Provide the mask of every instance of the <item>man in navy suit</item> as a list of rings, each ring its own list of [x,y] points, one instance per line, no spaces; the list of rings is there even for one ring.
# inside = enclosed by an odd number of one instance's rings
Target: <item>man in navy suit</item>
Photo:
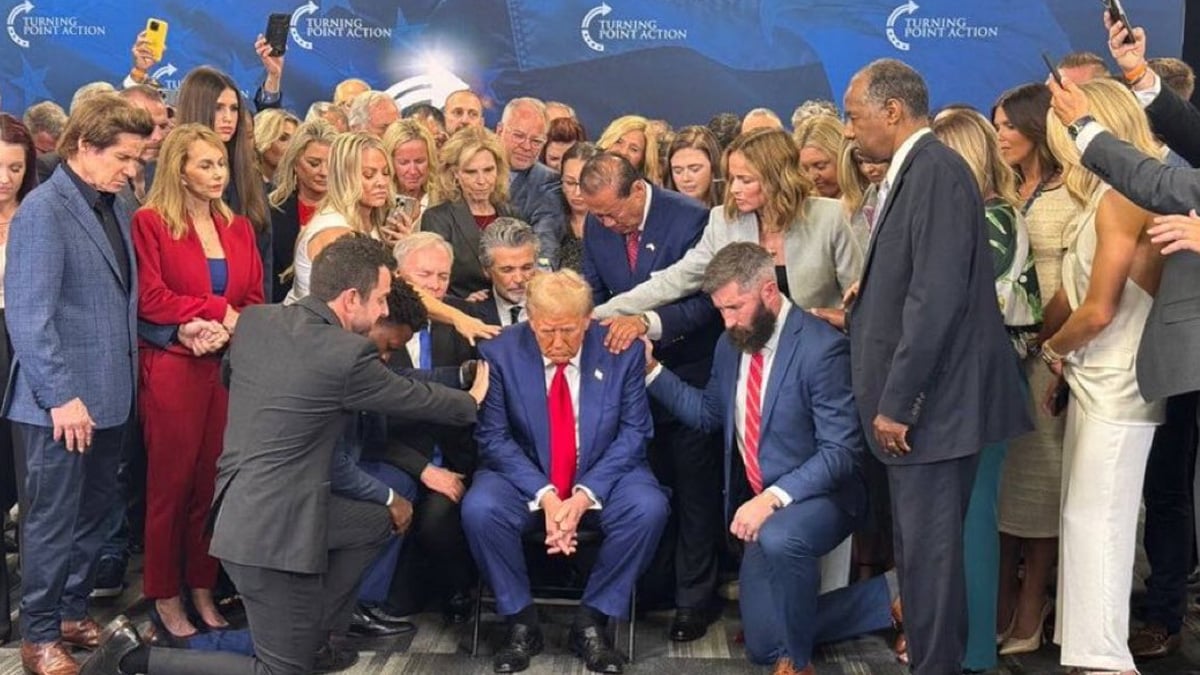
[[[11,223],[5,279],[7,324],[14,351],[4,413],[13,422],[22,514],[22,663],[29,672],[51,675],[73,675],[79,669],[63,644],[95,648],[101,630],[86,612],[95,563],[106,534],[105,522],[117,503],[117,469],[136,388],[136,266],[128,226],[134,205],[117,197],[137,171],[142,145],[155,129],[150,115],[112,94],[81,103],[60,138],[59,151],[63,161],[47,182],[29,194]]]
[[[580,189],[589,212],[585,224],[583,270],[597,306],[649,279],[652,273],[673,265],[698,242],[710,215],[700,203],[676,192],[653,187],[623,156],[604,152],[589,160],[580,172]],[[651,405],[656,432],[647,452],[656,477],[672,490],[672,519],[645,587],[655,586],[670,593],[677,612],[667,634],[674,641],[690,641],[702,637],[707,630],[717,583],[717,552],[721,542],[719,438],[684,426],[662,406]],[[625,350],[637,337],[646,336],[655,342],[655,357],[692,386],[703,387],[708,379],[713,349],[722,329],[709,297],[698,293],[638,316],[615,317],[604,322],[610,330],[605,342],[615,351]],[[662,576],[666,583],[651,583]]]
[[[814,673],[810,660],[813,644],[833,641],[887,627],[891,621],[892,579],[880,577],[819,597],[821,559],[853,531],[867,504],[860,466],[865,450],[850,384],[849,345],[845,335],[793,305],[781,293],[775,279],[773,256],[757,244],[742,242],[724,247],[710,262],[702,284],[727,326],[714,354],[712,374],[705,389],[694,388],[653,360],[648,363],[649,393],[690,427],[724,432],[727,510],[733,512],[729,531],[745,544],[740,574],[740,605],[747,651],[751,661],[776,664],[775,674]]]
[[[558,246],[566,226],[566,210],[561,191],[561,180],[559,174],[540,162],[538,158],[546,142],[549,124],[544,104],[539,99],[524,97],[511,99],[504,108],[501,121],[496,125],[496,132],[504,146],[510,170],[509,183],[510,204],[518,217],[532,227],[540,239],[539,262],[544,268],[556,268],[558,264]]]
[[[547,553],[568,556],[575,552],[577,528],[583,520],[600,529],[603,538],[570,634],[570,646],[594,672],[621,673],[623,660],[601,627],[611,617],[626,618],[635,581],[650,561],[667,517],[668,499],[647,465],[644,448],[653,431],[643,380],[644,361],[640,344],[615,355],[604,347],[604,329],[591,323],[591,290],[578,274],[568,270],[534,276],[527,290],[528,321],[506,328],[500,336],[479,346],[481,355],[492,365],[490,390],[480,411],[476,431],[482,465],[464,499],[461,516],[472,553],[496,595],[498,613],[509,618],[508,638],[492,661],[496,673],[522,672],[543,646],[522,549],[522,534],[545,526]]]

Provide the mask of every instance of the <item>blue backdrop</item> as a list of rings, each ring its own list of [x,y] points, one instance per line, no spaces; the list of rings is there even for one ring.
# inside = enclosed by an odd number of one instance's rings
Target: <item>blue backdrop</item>
[[[8,34],[0,36],[0,107],[15,114],[39,100],[52,99],[66,105],[77,85],[94,80],[120,81],[129,69],[132,40],[151,16],[169,22],[168,49],[154,73],[168,88],[177,87],[186,71],[209,63],[228,71],[244,90],[251,93],[263,75],[252,45],[271,12],[290,13],[293,20],[284,73],[284,105],[302,114],[312,101],[329,99],[335,82],[355,75],[391,92],[404,104],[425,99],[440,105],[446,93],[466,84],[487,96],[490,123],[508,98],[526,94],[573,103],[592,135],[617,114],[635,112],[681,124],[702,123],[718,112],[769,106],[786,120],[794,106],[809,97],[839,100],[851,73],[873,58],[898,57],[918,68],[929,81],[934,106],[960,100],[986,109],[1002,89],[1047,76],[1039,55],[1044,49],[1054,59],[1073,49],[1106,54],[1099,1],[1093,0],[161,0],[0,0]],[[1184,0],[1126,0],[1132,20],[1147,28],[1153,54],[1179,56],[1182,44]]]

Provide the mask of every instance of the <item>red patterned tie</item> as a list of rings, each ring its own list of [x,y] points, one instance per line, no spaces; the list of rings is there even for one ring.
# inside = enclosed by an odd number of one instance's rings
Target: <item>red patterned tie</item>
[[[638,254],[638,249],[640,238],[640,231],[636,230],[626,235],[626,249],[627,261],[631,271],[636,269]]]
[[[762,476],[758,456],[760,433],[763,366],[763,356],[761,351],[752,355],[747,383],[745,413],[743,432],[744,462],[747,479],[755,494],[761,493],[763,489]]]
[[[559,496],[564,499],[570,496],[576,470],[577,458],[575,420],[570,390],[565,375],[565,370],[568,364],[557,364],[548,395],[548,404],[550,439],[550,479]]]

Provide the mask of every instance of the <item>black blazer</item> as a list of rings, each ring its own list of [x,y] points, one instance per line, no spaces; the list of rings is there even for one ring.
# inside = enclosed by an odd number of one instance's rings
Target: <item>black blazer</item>
[[[422,231],[436,232],[451,244],[454,254],[449,291],[454,296],[464,298],[476,291],[490,288],[491,284],[484,272],[479,259],[481,232],[465,200],[442,203],[429,209],[421,217],[421,227]],[[508,205],[502,205],[497,208],[497,216],[510,218],[514,213]]]
[[[1187,161],[1193,167],[1200,166],[1200,110],[1181,98],[1163,83],[1160,93],[1145,110],[1156,134],[1161,137],[1168,146]]]
[[[861,279],[859,296],[851,309],[849,319],[853,389],[871,450],[886,464],[924,464],[976,454],[984,445],[1010,439],[1032,428],[1017,359],[1002,322],[994,286],[983,202],[973,175],[961,157],[928,134],[918,140],[902,164],[874,230]],[[913,452],[899,459],[882,453],[873,436],[873,421],[878,413],[910,426],[908,441]]]
[[[271,223],[271,241],[272,255],[271,266],[266,270],[272,281],[273,292],[270,301],[276,303],[283,302],[292,286],[291,276],[285,281],[280,281],[280,275],[293,264],[296,241],[300,231],[298,201],[298,194],[294,193],[279,207],[270,207]]]

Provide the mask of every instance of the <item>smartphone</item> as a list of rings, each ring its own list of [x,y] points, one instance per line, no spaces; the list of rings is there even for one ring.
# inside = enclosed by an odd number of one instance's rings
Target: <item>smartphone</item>
[[[156,62],[161,60],[166,47],[166,40],[168,28],[168,22],[154,18],[149,18],[146,25],[145,31],[145,35],[149,48],[152,52]]]
[[[287,46],[288,34],[290,30],[291,15],[282,13],[273,13],[269,15],[266,31],[264,35],[267,42],[271,47],[270,56],[277,57],[285,54]]]
[[[1053,400],[1051,404],[1051,415],[1055,417],[1060,416],[1068,407],[1070,395],[1070,388],[1064,384],[1057,389]]]
[[[1055,82],[1061,87],[1063,86],[1061,76],[1054,64],[1046,52],[1042,52],[1041,57],[1049,71]]]
[[[1126,36],[1123,42],[1125,44],[1134,44],[1136,41],[1133,35],[1133,27],[1126,13],[1121,4],[1120,0],[1105,0],[1110,19],[1114,22],[1119,22],[1123,23],[1126,30]]]
[[[402,211],[410,221],[416,218],[420,205],[420,201],[408,195],[398,194],[393,197],[393,212]]]

